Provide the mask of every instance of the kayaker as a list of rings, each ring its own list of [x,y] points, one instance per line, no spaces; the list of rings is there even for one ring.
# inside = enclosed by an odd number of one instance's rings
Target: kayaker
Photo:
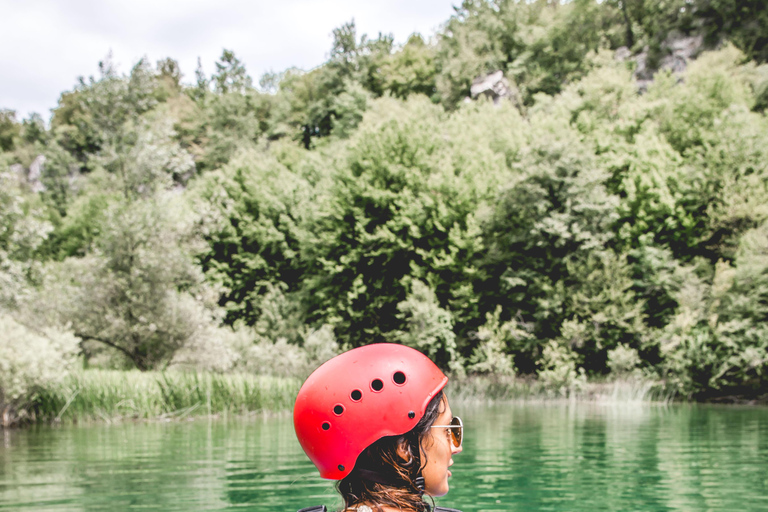
[[[414,349],[396,344],[373,344],[348,351],[324,363],[306,380],[298,394],[294,408],[294,425],[300,444],[323,478],[335,480],[343,501],[343,512],[428,512],[433,508],[424,498],[443,496],[448,492],[453,456],[462,451],[463,426],[461,420],[454,415],[443,390],[448,379],[430,359]],[[299,512],[326,511],[325,506],[306,508]],[[437,511],[452,511],[438,506]]]

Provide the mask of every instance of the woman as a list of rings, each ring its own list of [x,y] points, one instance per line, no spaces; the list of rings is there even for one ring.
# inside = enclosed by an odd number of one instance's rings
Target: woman
[[[432,509],[422,496],[442,496],[448,492],[452,456],[461,452],[463,429],[460,418],[454,416],[443,391],[448,379],[432,361],[416,350],[396,344],[375,344],[351,350],[332,359],[320,366],[306,381],[299,392],[294,409],[294,425],[300,444],[323,478],[338,480],[337,488],[343,498],[343,512],[427,512]],[[326,511],[325,506],[304,509],[299,512]]]

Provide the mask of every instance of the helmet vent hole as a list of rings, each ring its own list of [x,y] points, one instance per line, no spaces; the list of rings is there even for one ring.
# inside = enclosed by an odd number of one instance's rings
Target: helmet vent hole
[[[321,426],[322,426],[322,429],[326,431],[330,429],[331,428],[331,424],[330,423],[326,421],[327,422],[323,422]]]
[[[340,404],[338,404],[334,406],[333,410],[334,414],[339,415],[343,414],[344,410],[344,407]]]
[[[371,383],[371,388],[372,390],[377,392],[382,390],[383,388],[383,383],[381,379],[374,379]]]
[[[406,382],[406,378],[405,374],[401,371],[398,371],[393,374],[393,379],[394,383],[398,385],[402,385]]]
[[[356,389],[351,392],[350,396],[351,400],[356,402],[361,400],[362,398],[362,392]]]

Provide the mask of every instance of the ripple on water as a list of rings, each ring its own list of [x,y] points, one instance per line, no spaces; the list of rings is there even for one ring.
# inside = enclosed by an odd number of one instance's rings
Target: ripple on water
[[[465,451],[456,457],[449,495],[437,502],[469,512],[546,510],[559,512],[614,511],[768,511],[768,410],[688,406],[617,408],[588,405],[504,405],[465,408],[453,406],[466,421]],[[267,419],[130,424],[51,428],[4,432],[0,460],[0,510],[68,511],[73,510],[211,510],[288,511],[314,504],[338,505],[332,483],[321,479],[296,442],[289,417]]]

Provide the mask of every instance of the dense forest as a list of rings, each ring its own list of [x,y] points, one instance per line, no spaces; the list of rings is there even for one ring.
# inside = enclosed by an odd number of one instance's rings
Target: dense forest
[[[311,71],[292,69],[265,75],[255,83],[233,50],[225,49],[211,71],[200,65],[190,80],[171,57],[153,64],[141,58],[126,75],[105,58],[94,75],[62,93],[49,121],[36,114],[20,121],[12,110],[0,113],[0,403],[23,405],[39,387],[83,368],[187,369],[298,376],[339,350],[375,342],[399,342],[418,348],[455,375],[515,375],[567,389],[587,379],[642,377],[685,399],[761,395],[768,389],[768,119],[768,4],[763,0],[579,0],[567,1],[466,0],[434,36],[413,35],[402,45],[383,33],[374,38],[358,34],[353,20],[335,30],[327,62]],[[485,76],[500,71],[497,90],[474,94]]]

